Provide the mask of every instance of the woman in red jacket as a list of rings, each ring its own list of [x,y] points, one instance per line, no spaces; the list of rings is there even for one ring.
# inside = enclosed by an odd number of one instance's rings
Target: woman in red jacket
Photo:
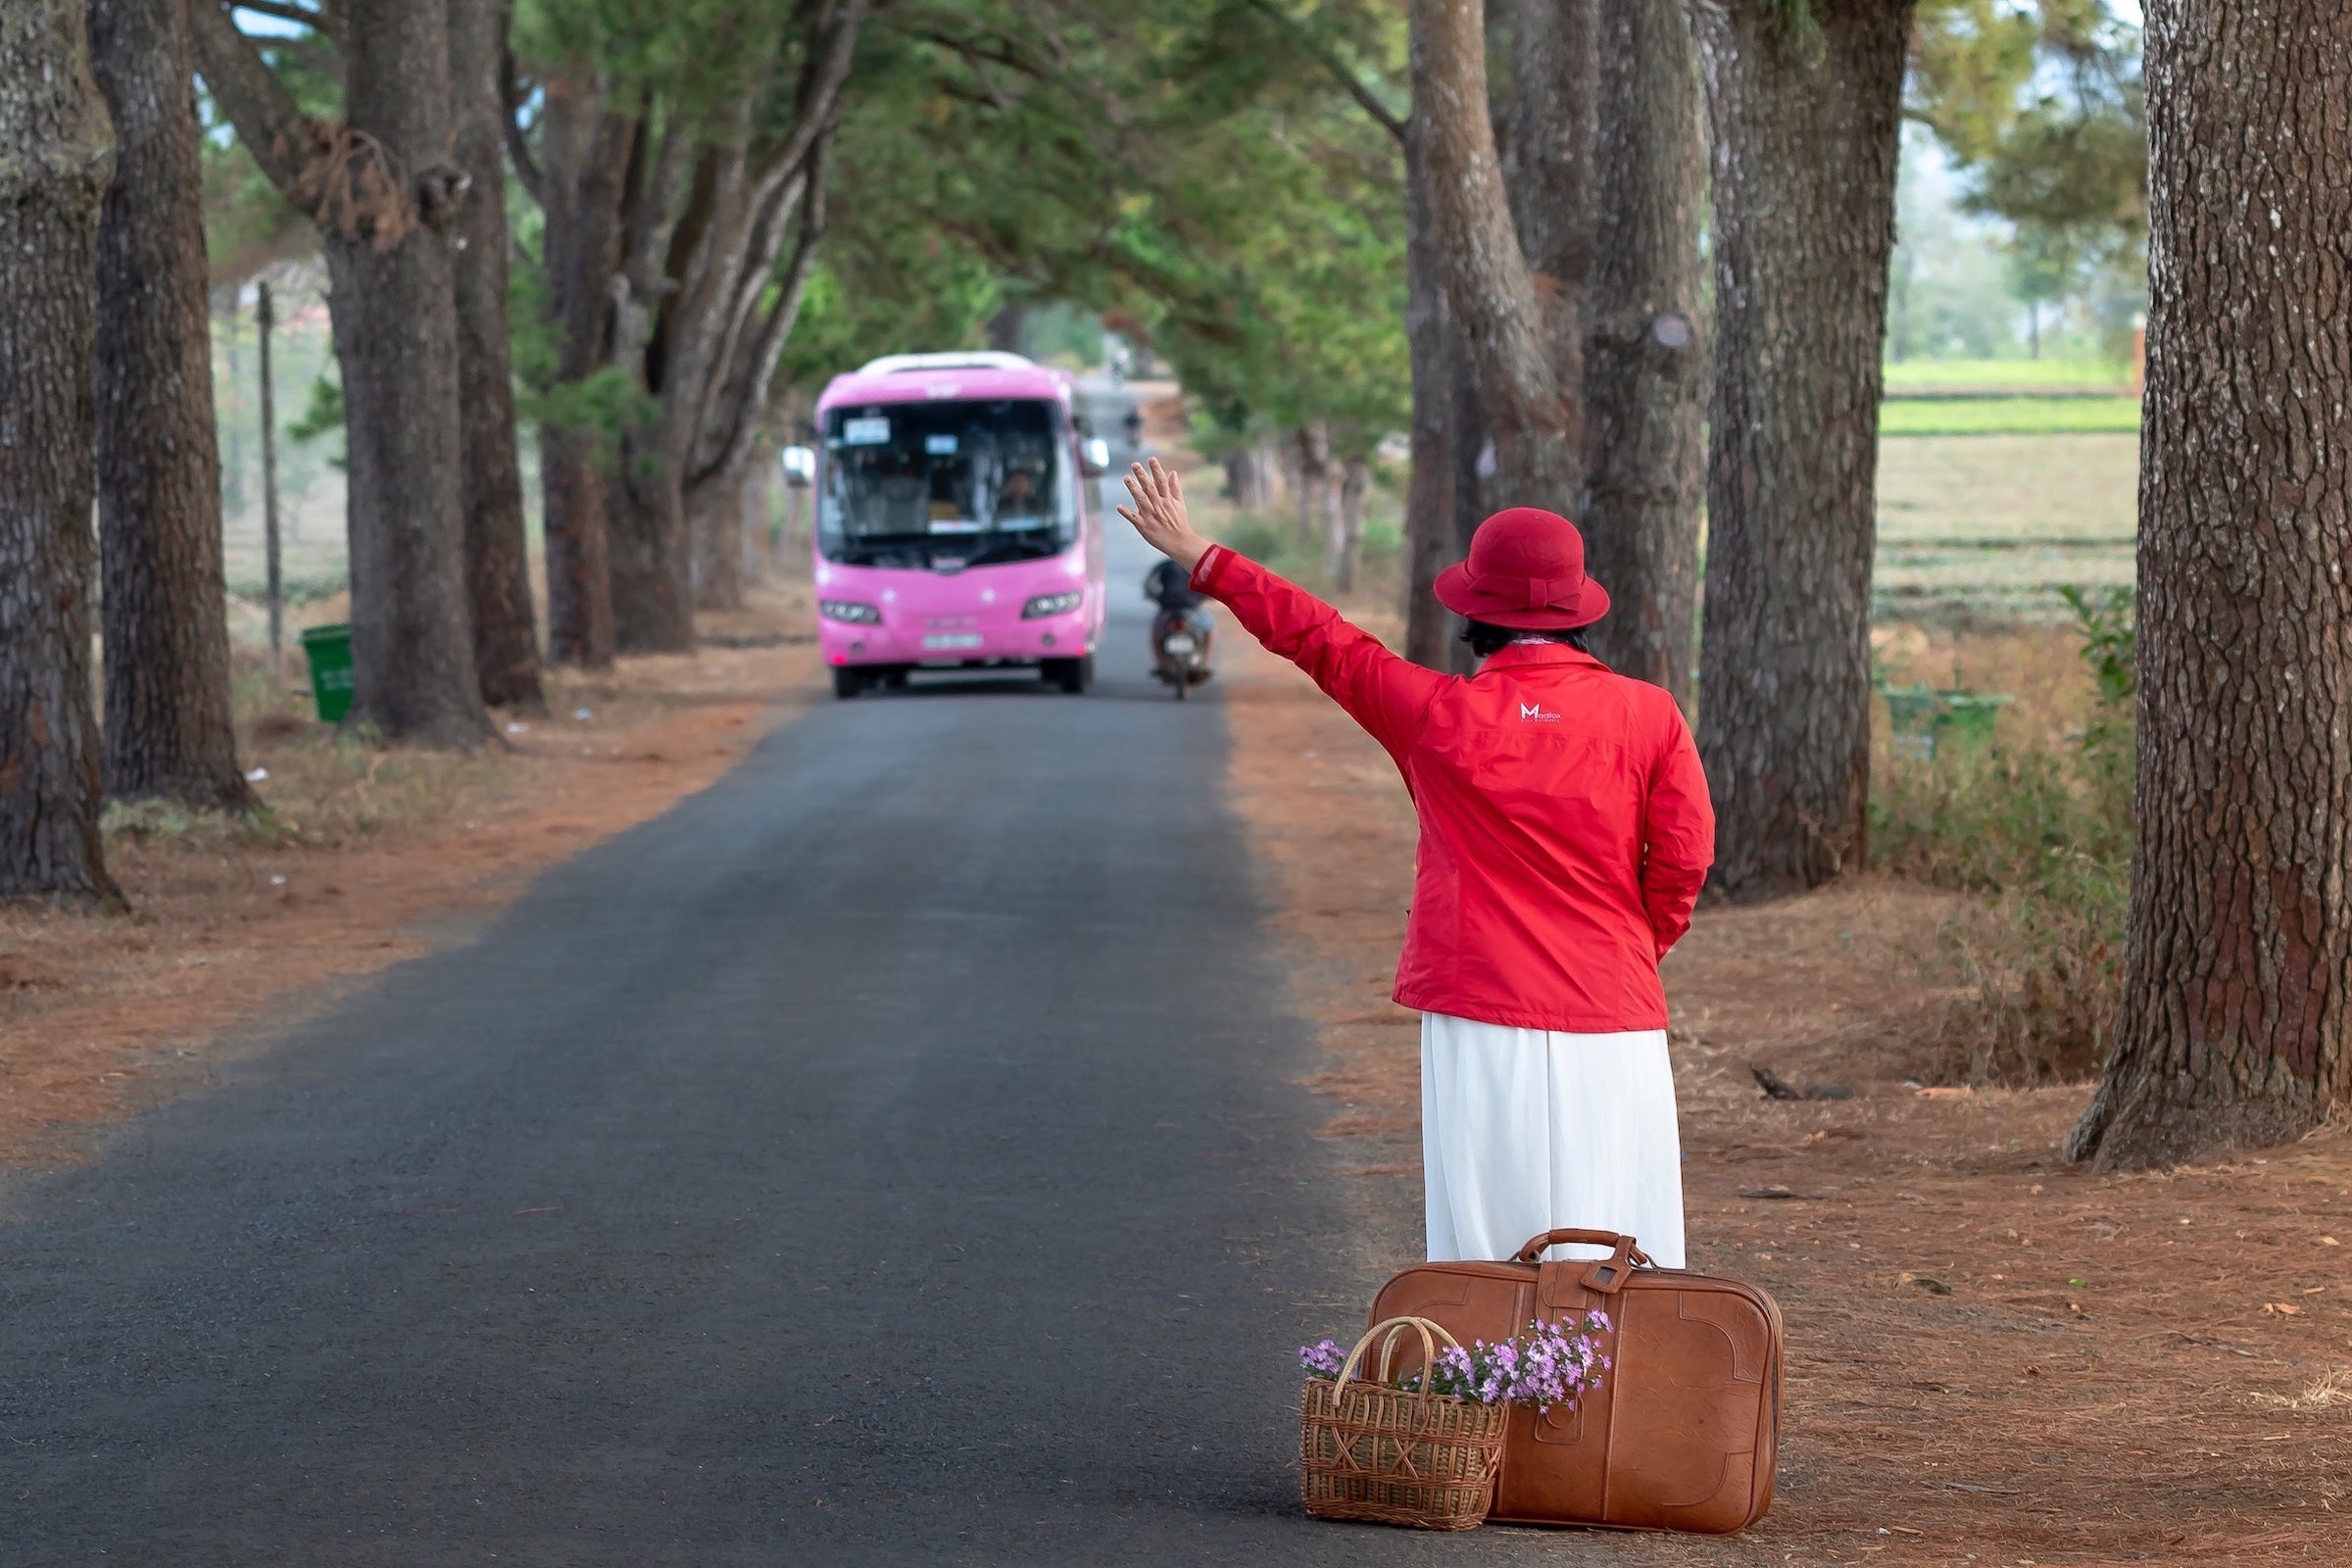
[[[1126,480],[1136,506],[1119,512],[1270,650],[1296,662],[1387,750],[1400,770],[1420,821],[1415,886],[1394,997],[1422,1013],[1422,1085],[1428,1252],[1431,1259],[1501,1259],[1549,1228],[1591,1228],[1635,1236],[1661,1266],[1682,1266],[1684,1243],[1679,1139],[1658,961],[1686,930],[1713,853],[1713,818],[1703,773],[1682,712],[1663,689],[1614,674],[1585,649],[1580,631],[1607,613],[1608,595],[1583,572],[1583,539],[1567,518],[1525,507],[1496,514],[1479,526],[1468,559],[1438,577],[1437,598],[1470,622],[1466,636],[1484,662],[1475,677],[1442,674],[1400,659],[1318,599],[1190,528],[1177,477],[1154,461]]]

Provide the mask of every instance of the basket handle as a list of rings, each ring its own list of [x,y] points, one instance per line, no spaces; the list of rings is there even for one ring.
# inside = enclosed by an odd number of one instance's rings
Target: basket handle
[[[1356,1371],[1372,1342],[1386,1330],[1389,1336],[1382,1349],[1380,1379],[1386,1381],[1396,1341],[1407,1328],[1417,1332],[1424,1353],[1422,1386],[1418,1393],[1419,1401],[1425,1405],[1430,1397],[1435,1379],[1433,1375],[1437,1352],[1435,1339],[1443,1339],[1449,1348],[1460,1348],[1458,1340],[1441,1324],[1426,1318],[1414,1316],[1397,1316],[1373,1324],[1358,1341],[1347,1358],[1335,1382],[1334,1397]]]

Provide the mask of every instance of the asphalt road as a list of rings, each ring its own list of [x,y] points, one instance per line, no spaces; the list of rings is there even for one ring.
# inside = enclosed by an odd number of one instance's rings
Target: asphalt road
[[[1297,1506],[1295,1345],[1356,1321],[1380,1257],[1409,1253],[1418,1235],[1380,1234],[1314,1127],[1325,1111],[1294,1081],[1313,1067],[1310,1032],[1288,1011],[1240,831],[1220,795],[1226,732],[1216,700],[1177,705],[1146,678],[1139,554],[1122,541],[1101,688],[1080,700],[1020,686],[874,696],[818,710],[782,730],[714,789],[550,875],[474,942],[405,966],[109,1139],[96,1161],[0,1191],[0,1563],[190,1565],[1443,1563],[1582,1556],[1576,1539],[1493,1530],[1462,1539],[1310,1523]]]

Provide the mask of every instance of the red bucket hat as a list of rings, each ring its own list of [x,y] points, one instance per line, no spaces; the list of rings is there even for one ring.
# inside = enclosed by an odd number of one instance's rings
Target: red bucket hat
[[[1445,607],[1472,620],[1517,630],[1568,630],[1590,625],[1606,614],[1611,601],[1603,588],[1585,574],[1585,544],[1575,524],[1555,514],[1533,508],[1511,508],[1485,518],[1474,534],[1467,561],[1447,567],[1434,581],[1434,594]]]

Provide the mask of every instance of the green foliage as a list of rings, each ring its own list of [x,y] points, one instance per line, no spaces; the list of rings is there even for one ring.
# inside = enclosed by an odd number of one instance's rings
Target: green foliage
[[[658,418],[658,405],[634,378],[616,366],[604,366],[571,382],[559,381],[562,343],[560,329],[550,318],[551,296],[542,268],[544,220],[509,175],[507,193],[514,253],[510,269],[509,305],[511,368],[517,390],[517,420],[555,424],[615,444],[621,430]]]
[[[2068,585],[2058,591],[2074,614],[2081,645],[2079,652],[2096,679],[2105,709],[2120,711],[2134,699],[2136,686],[2135,591],[2130,587],[2114,587],[2101,592]]]
[[[1969,177],[1968,210],[2006,220],[2015,227],[2022,300],[2051,299],[2081,292],[2132,303],[2108,307],[2110,336],[2119,338],[2144,290],[2146,220],[2146,122],[2138,29],[2116,16],[2108,0],[2041,0],[2030,7],[1999,0],[1929,0],[1919,10],[1907,112],[1929,125]]]
[[[345,432],[346,408],[339,380],[323,371],[311,384],[304,412],[284,427],[288,438],[306,445],[331,436],[340,438]],[[327,459],[329,466],[341,470],[347,466],[347,460],[339,449]]]
[[[1124,8],[940,0],[880,18],[862,47],[833,163],[831,224],[784,373],[804,387],[873,353],[970,344],[1004,301],[1057,302],[1103,319],[1167,359],[1218,427],[1235,436],[1327,417],[1361,451],[1403,421],[1408,393],[1403,346],[1401,184],[1396,143],[1332,74],[1335,60],[1401,65],[1401,19],[1349,5],[1287,9],[1242,0],[1149,0]]]

